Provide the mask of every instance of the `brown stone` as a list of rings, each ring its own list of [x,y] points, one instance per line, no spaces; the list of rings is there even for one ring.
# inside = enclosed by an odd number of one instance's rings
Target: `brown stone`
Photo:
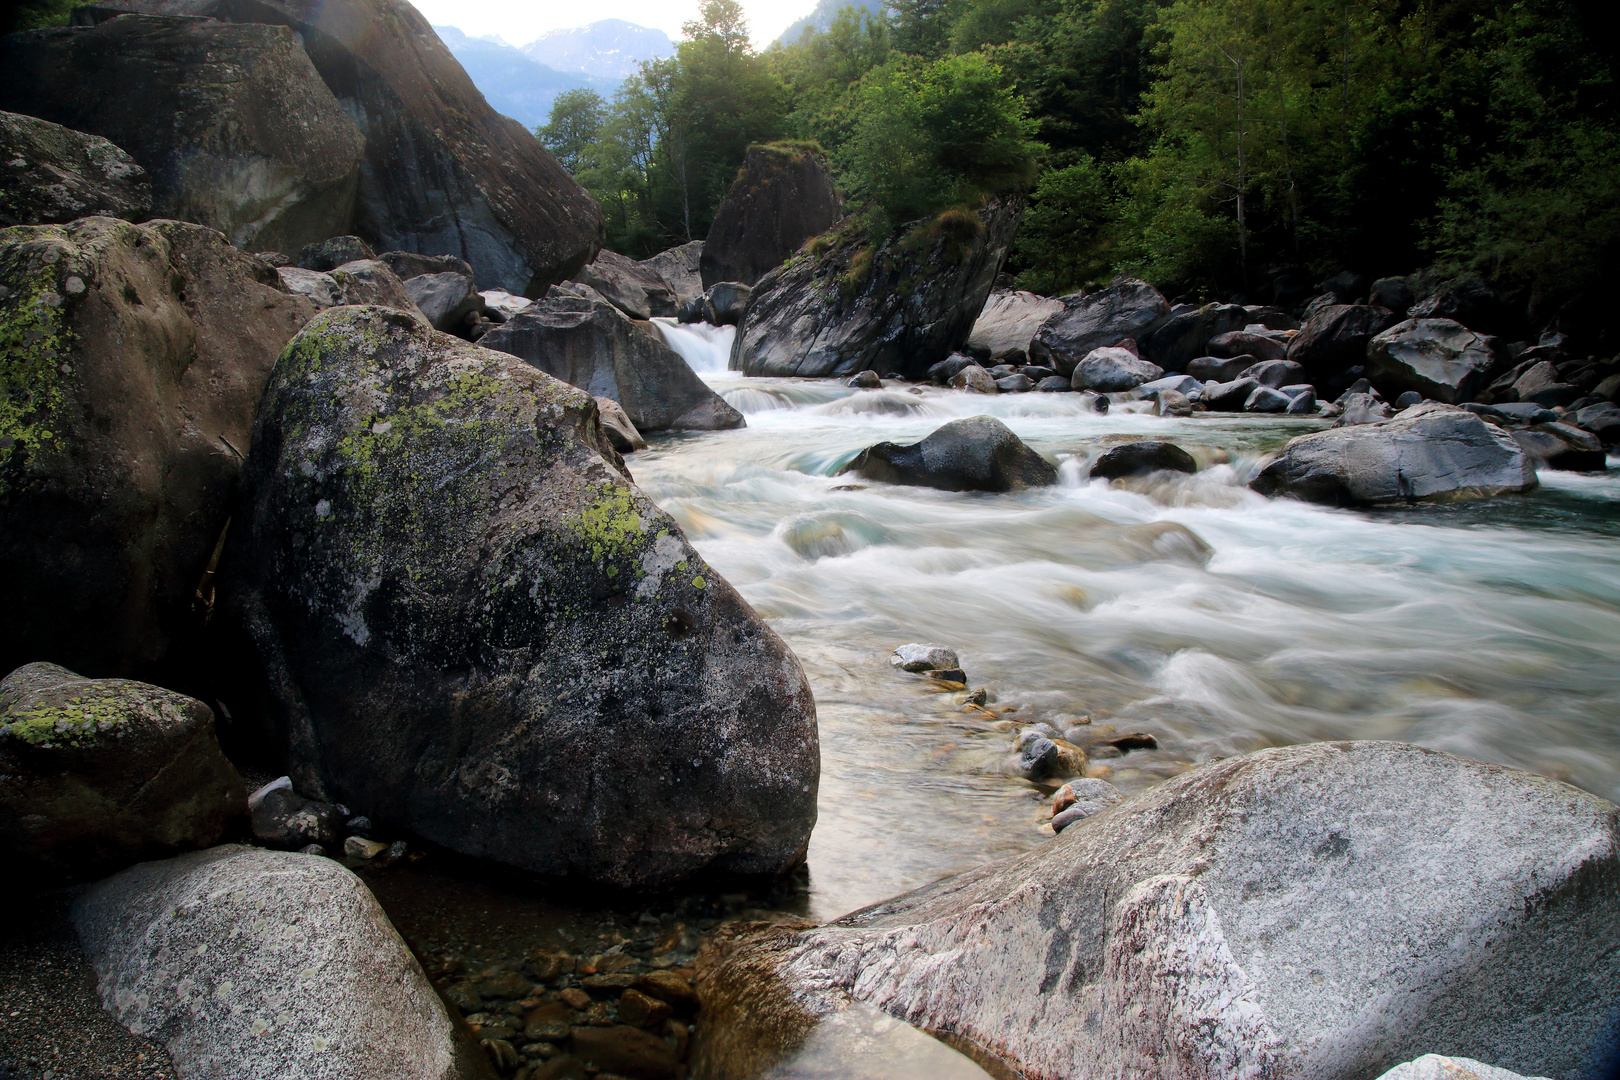
[[[559,995],[559,999],[571,1008],[578,1010],[583,1010],[591,1004],[591,999],[586,992],[578,988],[569,988],[562,991]]]
[[[514,1000],[527,997],[531,990],[531,984],[527,978],[515,972],[509,971],[485,972],[479,981],[478,986],[481,996],[488,998]]]
[[[619,1018],[625,1023],[638,1027],[647,1028],[654,1027],[670,1017],[673,1011],[670,1005],[663,1001],[649,996],[633,988],[625,990],[619,1001],[618,1012]]]
[[[673,1048],[662,1039],[633,1027],[621,1025],[607,1028],[573,1028],[573,1051],[588,1067],[637,1080],[660,1080],[673,1074],[678,1064]]]
[[[523,1036],[530,1040],[538,1040],[555,1042],[567,1038],[575,1019],[574,1010],[562,1001],[540,1006],[524,1016]]]
[[[698,994],[687,979],[671,971],[657,971],[643,976],[635,983],[635,989],[669,1004],[679,1011],[696,1011],[700,1005]]]

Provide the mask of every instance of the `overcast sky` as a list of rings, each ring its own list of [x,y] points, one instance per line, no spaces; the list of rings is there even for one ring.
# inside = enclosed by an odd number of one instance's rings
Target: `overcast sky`
[[[432,24],[454,26],[473,36],[498,33],[514,45],[526,44],[549,30],[574,27],[611,17],[663,30],[678,41],[681,24],[697,16],[698,0],[596,0],[583,4],[541,0],[411,0],[417,8]],[[763,48],[795,20],[809,13],[816,0],[742,0],[755,46]]]

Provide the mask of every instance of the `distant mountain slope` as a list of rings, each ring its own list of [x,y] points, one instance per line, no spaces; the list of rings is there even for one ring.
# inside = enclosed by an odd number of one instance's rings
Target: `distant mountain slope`
[[[785,45],[793,43],[803,30],[809,26],[814,26],[819,30],[825,31],[830,27],[840,9],[847,6],[863,8],[875,14],[883,12],[884,0],[819,0],[810,14],[791,24],[776,40]]]
[[[530,58],[516,47],[486,38],[473,38],[453,26],[435,26],[435,31],[493,108],[532,129],[547,122],[553,102],[558,95],[570,89],[591,88],[607,97],[617,89],[620,79],[593,77],[578,71],[560,71]]]
[[[658,57],[673,55],[675,48],[669,37],[661,30],[644,27],[618,19],[606,19],[582,27],[552,31],[523,47],[523,53],[532,60],[563,72],[580,72],[595,77],[609,79],[615,85],[636,72],[640,62]]]

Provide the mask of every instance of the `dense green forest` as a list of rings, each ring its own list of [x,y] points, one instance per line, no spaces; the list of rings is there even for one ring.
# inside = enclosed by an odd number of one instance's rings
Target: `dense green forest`
[[[1032,198],[1010,267],[1024,286],[1055,294],[1126,271],[1191,297],[1289,298],[1341,269],[1376,276],[1427,268],[1485,276],[1542,322],[1597,311],[1616,274],[1620,225],[1620,149],[1612,38],[1600,32],[1601,5],[1519,0],[893,0],[886,18],[849,7],[825,33],[810,29],[791,44],[754,52],[735,0],[706,0],[674,57],[648,65],[609,102],[585,90],[561,98],[542,137],[605,206],[612,248],[640,256],[704,233],[750,142],[813,139],[825,147],[857,218],[876,230],[982,199],[987,192],[1026,187]]]

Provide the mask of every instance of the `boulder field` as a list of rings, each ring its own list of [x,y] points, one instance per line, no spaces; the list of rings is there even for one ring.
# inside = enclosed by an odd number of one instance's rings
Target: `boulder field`
[[[747,1045],[756,1059],[789,1047],[851,998],[938,1033],[984,1060],[998,1060],[1032,1080],[1072,1080],[1139,1075],[1208,1080],[1269,1076],[1340,1080],[1370,1077],[1438,1048],[1527,1075],[1581,1076],[1611,1033],[1615,979],[1620,976],[1620,811],[1607,801],[1541,777],[1401,743],[1307,743],[1208,764],[1074,822],[1042,851],[970,870],[820,927],[738,936],[703,960],[699,984],[717,1038],[694,1049],[694,1068],[718,1078],[741,1076],[735,1048]]]
[[[379,308],[351,307],[322,311],[282,353],[260,409],[227,558],[225,594],[266,678],[262,699],[268,738],[283,748],[299,791],[340,801],[448,848],[539,873],[623,886],[665,885],[706,871],[775,875],[800,863],[815,817],[819,757],[814,704],[799,664],[781,640],[684,540],[677,525],[634,487],[600,426],[592,397],[515,358],[434,332],[407,315]]]

